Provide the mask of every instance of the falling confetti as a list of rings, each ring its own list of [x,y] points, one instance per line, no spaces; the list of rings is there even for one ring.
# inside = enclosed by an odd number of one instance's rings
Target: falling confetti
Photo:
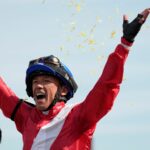
[[[111,38],[114,38],[116,34],[116,31],[112,31],[111,34]]]
[[[79,12],[81,11],[81,5],[80,4],[76,4],[76,11]]]
[[[88,44],[91,45],[95,44],[96,43],[94,39],[88,39]]]
[[[75,8],[76,12],[80,12],[83,5],[84,1],[80,1],[80,3],[78,2],[75,1],[77,0],[70,0],[69,7],[71,7]]]
[[[96,50],[100,48],[101,50],[104,49],[105,45],[105,44],[102,40],[97,43],[95,36],[96,33],[97,35],[97,27],[99,27],[100,23],[102,23],[103,22],[102,17],[98,15],[96,16],[95,17],[95,21],[90,25],[92,26],[85,26],[89,28],[83,28],[85,29],[80,28],[80,23],[77,23],[77,19],[81,13],[78,13],[84,10],[83,7],[87,5],[85,5],[85,0],[69,0],[69,2],[67,6],[70,6],[67,8],[71,9],[72,12],[70,14],[70,23],[69,21],[67,25],[64,21],[63,23],[65,28],[67,27],[67,33],[64,33],[67,35],[66,40],[67,44],[69,44],[73,45],[81,52],[85,53],[89,51],[90,52],[96,52]],[[65,46],[60,45],[59,47],[62,52],[65,53],[66,53],[66,48],[63,47]],[[111,33],[111,38],[114,38],[115,36],[115,32],[113,33]]]
[[[88,35],[84,32],[80,32],[80,36],[82,37],[86,37]]]

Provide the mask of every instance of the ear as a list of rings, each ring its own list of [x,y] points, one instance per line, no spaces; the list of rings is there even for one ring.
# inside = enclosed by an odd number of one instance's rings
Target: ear
[[[61,92],[61,96],[63,96],[67,95],[68,91],[68,88],[66,86],[62,86],[61,89],[60,94]]]

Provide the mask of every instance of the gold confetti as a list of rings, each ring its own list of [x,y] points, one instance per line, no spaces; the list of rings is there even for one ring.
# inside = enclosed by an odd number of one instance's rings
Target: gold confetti
[[[81,7],[84,3],[84,1],[82,0],[83,1],[80,0],[80,3],[75,0],[70,0],[69,5],[67,6],[75,8],[76,11],[79,12],[81,11]]]
[[[80,36],[82,37],[86,37],[88,35],[84,32],[80,32]]]
[[[96,43],[94,39],[88,39],[88,44],[91,45],[95,44]]]
[[[80,4],[76,4],[76,11],[79,12],[81,11],[81,5]]]
[[[114,38],[116,34],[116,31],[112,31],[111,34],[111,38]]]

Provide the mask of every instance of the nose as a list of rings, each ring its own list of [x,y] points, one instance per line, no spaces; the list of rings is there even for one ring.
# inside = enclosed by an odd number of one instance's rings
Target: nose
[[[42,81],[38,80],[37,80],[33,81],[33,82],[32,86],[36,88],[42,88],[44,86]]]
[[[38,82],[36,85],[37,88],[43,88],[43,83],[42,82]]]

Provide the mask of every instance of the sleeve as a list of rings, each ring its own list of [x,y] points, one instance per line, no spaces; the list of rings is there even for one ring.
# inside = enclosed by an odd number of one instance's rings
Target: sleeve
[[[124,64],[129,52],[127,49],[120,44],[116,47],[116,48],[114,52],[110,54],[106,63],[103,71],[101,76],[91,91],[90,91],[85,100],[74,108],[75,111],[79,122],[82,124],[82,128],[83,128],[83,124],[87,126],[86,127],[93,125],[100,120],[103,116],[107,114],[110,109],[111,109],[115,99],[119,91],[121,82],[122,82],[124,69]]]
[[[11,117],[15,109],[19,102],[19,99],[14,93],[4,82],[0,76],[0,109],[1,109],[3,113],[6,117],[11,119]],[[26,105],[22,103],[19,107],[15,115],[14,121],[15,121],[16,126],[18,130],[18,131],[22,132],[23,125],[25,121],[25,117],[27,117],[29,109]]]
[[[0,76],[0,108],[5,116],[9,118],[10,118],[13,111],[15,107],[19,101],[19,98],[15,95],[11,89],[7,87],[7,86],[4,82]]]

